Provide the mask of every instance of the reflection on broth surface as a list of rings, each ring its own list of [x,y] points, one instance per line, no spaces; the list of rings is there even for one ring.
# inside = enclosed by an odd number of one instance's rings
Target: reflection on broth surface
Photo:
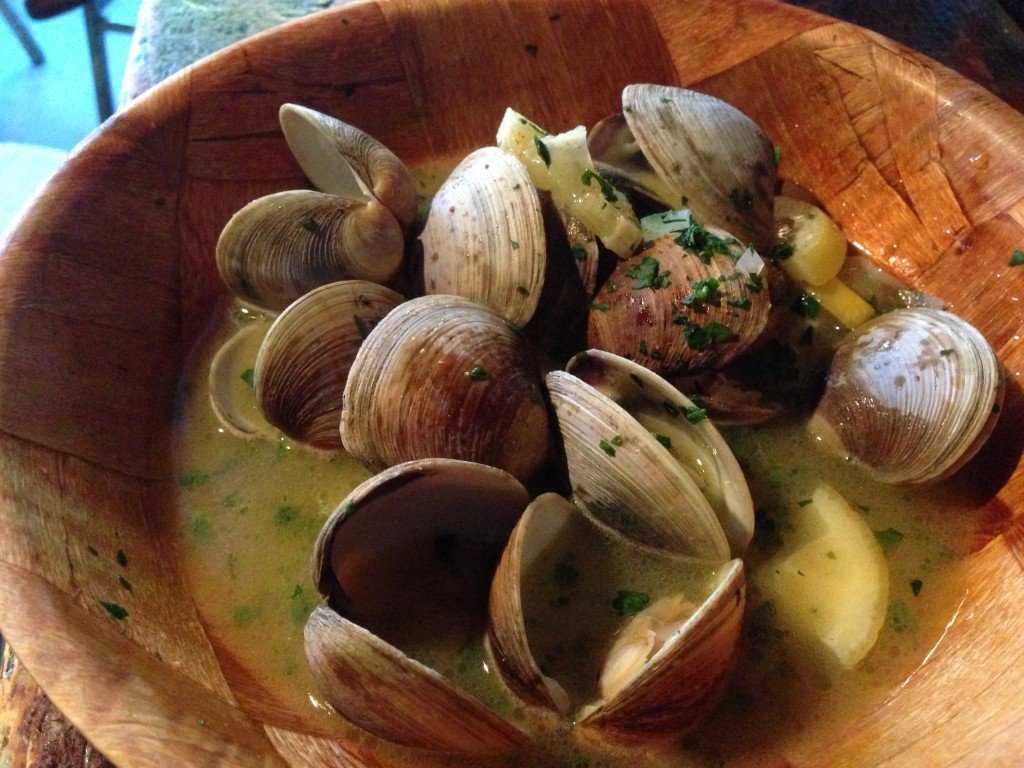
[[[724,433],[746,472],[758,511],[757,534],[745,560],[750,586],[741,649],[726,698],[698,734],[677,745],[648,747],[650,764],[705,764],[708,758],[725,760],[751,746],[772,747],[819,723],[876,705],[922,663],[955,613],[964,589],[958,568],[978,525],[968,501],[959,499],[955,482],[921,490],[869,484],[858,469],[816,451],[803,423],[789,420],[755,428],[729,428]],[[316,453],[284,440],[245,440],[225,432],[210,408],[206,373],[213,352],[239,322],[266,322],[232,315],[199,353],[184,398],[184,415],[177,445],[181,500],[181,551],[184,573],[212,640],[249,684],[238,690],[245,705],[275,712],[282,724],[375,746],[400,761],[409,751],[380,743],[344,723],[322,701],[306,665],[302,644],[303,623],[319,598],[308,571],[312,543],[326,516],[369,472],[342,457]],[[778,622],[776,608],[757,593],[757,571],[788,537],[788,510],[799,506],[824,478],[866,519],[887,556],[891,587],[886,619],[876,646],[858,667],[845,671],[819,647],[799,640]],[[599,548],[600,535],[584,526],[558,550],[548,551],[550,577],[531,586],[531,601],[544,607],[551,626],[580,628],[569,646],[563,634],[537,641],[546,670],[585,696],[595,668],[577,660],[598,646],[620,620],[612,606],[618,592],[635,591],[656,600],[664,576],[633,553],[617,561],[583,557]],[[439,669],[494,708],[551,741],[555,763],[576,760],[581,749],[593,766],[634,764],[649,757],[604,755],[547,715],[531,725],[529,713],[516,705],[490,668],[479,637],[469,643],[461,632],[449,649],[409,647],[412,655]],[[695,590],[709,575],[697,568],[691,576]],[[263,690],[266,699],[246,701],[252,690]],[[425,756],[414,752],[416,764],[425,764]]]

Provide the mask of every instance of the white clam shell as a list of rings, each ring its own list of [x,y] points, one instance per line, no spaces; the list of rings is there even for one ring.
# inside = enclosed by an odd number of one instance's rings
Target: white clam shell
[[[863,465],[878,481],[894,484],[924,483],[948,477],[971,458],[990,434],[1000,413],[1005,383],[1004,371],[994,351],[978,330],[953,313],[929,307],[914,307],[885,313],[859,326],[838,346],[823,395],[810,422],[810,428],[828,448]]]

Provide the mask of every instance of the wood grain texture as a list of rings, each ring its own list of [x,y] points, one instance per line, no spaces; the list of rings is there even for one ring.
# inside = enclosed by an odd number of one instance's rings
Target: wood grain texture
[[[1004,425],[974,468],[979,504],[992,510],[993,529],[971,557],[969,590],[939,649],[887,702],[860,720],[795,738],[771,753],[746,756],[749,765],[1009,765],[1017,758],[1024,721],[1024,588],[1024,472],[1021,468],[1024,269],[1008,268],[1009,255],[1024,244],[1024,118],[981,89],[917,54],[863,30],[767,0],[380,0],[329,10],[243,42],[156,87],[107,124],[69,160],[3,245],[0,260],[0,595],[0,629],[48,695],[104,754],[120,765],[389,765],[388,756],[306,732],[260,700],[260,685],[241,676],[204,630],[176,578],[168,531],[173,479],[167,452],[174,398],[184,355],[225,295],[213,265],[213,246],[226,218],[256,195],[304,183],[277,130],[277,107],[289,100],[327,111],[376,135],[409,163],[490,143],[504,106],[511,105],[556,131],[615,112],[623,84],[646,81],[688,85],[732,101],[761,124],[782,151],[781,176],[811,188],[869,258],[944,299],[988,336],[1011,375]],[[115,622],[99,601],[115,599],[130,612]],[[110,559],[120,550],[128,557],[128,571]]]

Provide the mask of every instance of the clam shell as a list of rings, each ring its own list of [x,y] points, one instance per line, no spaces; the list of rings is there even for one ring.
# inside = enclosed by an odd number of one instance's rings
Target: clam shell
[[[404,300],[400,294],[379,284],[362,281],[342,281],[315,288],[289,305],[276,319],[267,332],[255,361],[254,378],[256,398],[263,416],[286,435],[316,448],[327,450],[340,450],[342,445],[339,428],[343,394],[350,367],[363,340],[384,316]]]
[[[992,431],[1000,413],[1006,377],[995,352],[976,328],[952,313],[926,306],[890,311],[863,324],[848,335],[838,347],[829,372],[825,390],[810,421],[810,429],[826,447],[863,465],[878,481],[894,484],[912,484],[939,480],[955,472],[976,453]]]
[[[379,737],[411,747],[481,755],[507,753],[527,743],[523,733],[439,673],[402,651],[396,621],[412,624],[418,634],[438,632],[451,641],[451,624],[468,623],[480,631],[486,621],[486,596],[500,552],[529,499],[526,489],[507,473],[482,465],[445,459],[410,462],[392,468],[360,484],[325,522],[314,546],[312,577],[327,602],[313,611],[305,628],[306,653],[313,675],[328,702],[346,718]],[[441,540],[454,542],[441,556]]]
[[[343,444],[352,456],[376,470],[408,460],[435,456],[477,461],[504,469],[524,481],[533,476],[549,455],[549,420],[539,371],[530,347],[509,323],[489,308],[461,297],[436,295],[411,299],[388,314],[366,338],[353,363],[344,394],[341,427]]]
[[[520,161],[495,147],[485,147],[470,154],[455,168],[434,196],[420,240],[423,248],[424,285],[427,293],[460,295],[490,307],[518,328],[526,325],[537,310],[544,284],[546,245],[540,199],[527,170]]]
[[[356,202],[337,196],[309,190],[292,190],[272,194],[252,201],[233,215],[222,231],[216,247],[216,263],[222,279],[237,297],[278,312],[303,294],[321,285],[345,279],[359,279],[380,283],[388,282],[397,274],[403,259],[404,239],[400,226],[390,211],[378,202]]]
[[[670,207],[689,207],[700,224],[722,228],[754,243],[758,250],[767,253],[773,243],[773,199],[776,183],[776,167],[773,144],[759,127],[737,108],[717,98],[688,89],[653,84],[630,84],[622,92],[623,114],[635,141],[658,176],[676,196]]]
[[[241,326],[216,352],[211,363],[208,377],[211,407],[220,422],[231,434],[248,439],[264,438],[271,439],[278,437],[277,429],[263,416],[254,393],[252,375],[259,349],[270,327],[270,323],[263,321],[254,321]]]
[[[587,708],[577,720],[579,726],[624,740],[642,740],[651,736],[680,734],[692,730],[717,704],[727,684],[741,629],[746,599],[745,573],[742,560],[734,559],[723,565],[715,590],[647,662],[639,673],[614,695]]]
[[[692,476],[648,430],[611,398],[573,374],[563,371],[553,371],[546,376],[546,383],[561,435],[573,498],[578,505],[597,520],[627,537],[651,546],[663,548],[717,563],[730,559],[730,546],[716,513]]]
[[[317,189],[344,198],[366,202],[376,199],[389,210],[404,229],[409,229],[417,214],[418,198],[415,183],[411,173],[398,157],[379,141],[354,126],[312,109],[294,104],[283,104],[279,110],[279,122],[290,149],[303,171]]]
[[[588,344],[634,360],[660,373],[680,372],[722,366],[739,356],[758,340],[767,325],[772,299],[766,284],[738,271],[737,263],[745,248],[721,230],[708,230],[723,242],[725,253],[680,245],[675,238],[660,237],[635,256],[620,262],[592,302],[588,322]],[[718,281],[718,291],[707,301],[692,299],[694,284],[710,279]],[[666,276],[662,287],[637,278],[645,264],[656,264],[659,275]],[[726,336],[719,341],[710,333],[716,328]]]
[[[718,517],[734,557],[742,554],[749,545],[754,533],[754,503],[742,469],[725,439],[710,419],[697,417],[693,422],[686,415],[702,409],[669,382],[639,364],[601,350],[590,350],[573,358],[567,370],[615,401],[649,430],[661,434],[673,456],[687,467]]]
[[[547,600],[528,591],[526,586],[553,578],[545,572],[552,562],[566,562],[562,549],[595,560],[590,564],[573,559],[585,575],[596,568],[609,568],[608,557],[621,559],[660,558],[668,571],[681,574],[694,565],[682,565],[680,555],[649,550],[614,533],[578,538],[579,527],[592,525],[577,507],[557,494],[544,494],[533,501],[523,514],[503,554],[491,589],[488,637],[493,657],[507,683],[525,702],[572,716],[577,724],[615,738],[637,740],[683,734],[714,706],[726,682],[741,626],[745,600],[745,580],[742,562],[734,559],[716,569],[708,598],[693,605],[676,590],[692,591],[681,583],[662,586],[669,594],[651,594],[652,604],[639,618],[625,619],[618,628],[595,615],[593,624],[612,634],[597,643],[593,659],[576,657],[576,664],[588,667],[583,679],[589,677],[591,665],[602,678],[617,677],[616,685],[589,690],[568,688],[542,671],[534,653],[546,653],[547,643],[571,647],[580,641],[578,620],[556,630],[556,638],[541,642],[530,634],[537,622],[538,600]],[[663,613],[666,604],[673,608],[667,621]],[[568,599],[587,601],[582,592]]]

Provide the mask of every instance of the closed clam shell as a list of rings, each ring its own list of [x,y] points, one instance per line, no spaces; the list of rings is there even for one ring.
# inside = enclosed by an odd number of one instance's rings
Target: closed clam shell
[[[539,369],[529,346],[509,322],[482,304],[457,296],[430,295],[411,299],[393,310],[371,331],[358,352],[346,384],[341,421],[342,441],[351,455],[375,470],[413,459],[437,456],[475,461],[502,468],[524,481],[533,476],[547,458],[550,440],[548,418]]]
[[[942,309],[915,307],[891,311],[862,324],[845,338],[836,350],[823,394],[809,424],[811,430],[827,448],[864,466],[878,481],[895,484],[932,482],[952,474],[976,453],[992,431],[1000,413],[1006,378],[997,356],[980,332],[961,318]]]
[[[396,465],[359,485],[326,521],[313,548],[312,576],[326,602],[313,611],[305,627],[305,651],[315,680],[328,702],[346,718],[381,738],[415,748],[481,755],[506,754],[527,742],[524,734],[438,671],[413,657],[413,648],[462,646],[466,637],[483,631],[488,590],[501,549],[530,498],[522,485],[505,472],[481,465],[446,459],[433,459]]]
[[[776,180],[776,165],[773,144],[760,128],[747,116],[735,107],[717,98],[688,89],[654,84],[630,84],[622,92],[623,114],[636,143],[655,172],[676,197],[669,207],[690,207],[699,222],[732,232],[752,242],[758,250],[767,253],[773,243],[773,204]]]
[[[303,294],[321,285],[345,279],[359,279],[382,283],[390,281],[400,268],[404,251],[404,238],[400,226],[389,210],[377,201],[360,202],[312,190],[289,190],[255,199],[234,214],[221,232],[216,249],[216,263],[222,279],[238,298],[278,312]]]
[[[411,226],[417,213],[418,197],[412,174],[400,159],[378,140],[354,126],[315,110],[297,104],[283,104],[279,110],[279,121],[290,149],[306,175],[318,190],[365,203],[374,198],[387,208],[405,230]]]
[[[400,294],[382,285],[365,281],[340,281],[313,289],[288,306],[275,320],[267,332],[255,361],[254,380],[257,401],[264,417],[288,436],[319,449],[340,450],[342,446],[339,428],[343,394],[350,367],[363,340],[382,318],[404,300]]]
[[[546,244],[540,198],[524,165],[517,159],[495,147],[485,147],[472,152],[452,172],[434,196],[420,240],[422,245],[424,282],[427,293],[460,295],[490,307],[517,327],[525,327],[537,309],[544,285]]]
[[[611,398],[573,374],[563,371],[552,371],[545,380],[562,439],[573,500],[591,516],[630,539],[720,564],[730,558],[730,546],[715,511],[691,474],[648,429]]]
[[[723,231],[710,229],[715,245],[684,246],[671,237],[660,237],[632,258],[620,262],[593,300],[588,319],[588,345],[624,356],[662,374],[723,366],[754,345],[767,325],[772,300],[766,283],[736,268],[746,247]],[[699,298],[697,294],[712,279],[718,285],[706,300]]]
[[[676,554],[648,549],[615,533],[597,533],[582,512],[564,497],[551,493],[538,496],[523,513],[503,554],[491,589],[488,637],[493,659],[509,686],[524,702],[571,716],[577,724],[615,739],[636,740],[678,735],[692,728],[717,702],[727,680],[739,635],[745,602],[745,580],[742,562],[736,558],[714,569],[701,567],[700,588],[693,581],[698,566]],[[609,603],[593,606],[601,614],[588,621],[577,613],[563,625],[544,627],[544,638],[539,636],[540,625],[548,622],[547,591],[536,592],[538,584],[550,582],[552,563],[571,563],[578,579],[596,579],[605,589],[604,574],[636,561],[661,561],[657,567],[668,575],[656,594],[648,596],[650,605],[632,617],[607,622]],[[557,664],[551,674],[542,671],[538,658],[560,647],[587,648],[586,654],[574,650],[572,666],[586,668],[580,676]],[[567,602],[589,604],[589,585],[564,586]],[[608,632],[608,637],[594,638],[594,633]]]

